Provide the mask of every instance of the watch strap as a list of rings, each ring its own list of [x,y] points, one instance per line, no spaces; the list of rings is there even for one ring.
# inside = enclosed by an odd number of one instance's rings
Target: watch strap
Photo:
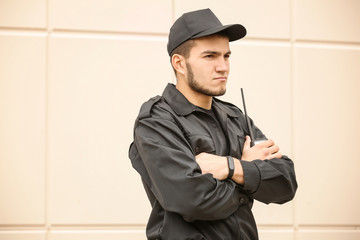
[[[235,166],[234,165],[234,159],[230,156],[225,157],[227,158],[228,166],[229,171],[227,179],[231,179],[234,173]]]

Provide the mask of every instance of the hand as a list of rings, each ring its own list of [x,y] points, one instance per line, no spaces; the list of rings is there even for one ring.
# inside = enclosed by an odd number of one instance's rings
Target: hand
[[[219,156],[203,152],[195,156],[196,161],[199,165],[202,171],[202,174],[210,173],[213,174],[213,177],[219,180],[225,180],[227,177],[229,173],[226,157]]]
[[[282,155],[279,151],[279,146],[275,144],[273,140],[267,140],[258,144],[257,144],[252,147],[250,147],[251,138],[248,136],[246,136],[246,140],[244,144],[242,156],[241,160],[251,161],[257,159],[263,160],[267,159],[280,158],[282,157]]]

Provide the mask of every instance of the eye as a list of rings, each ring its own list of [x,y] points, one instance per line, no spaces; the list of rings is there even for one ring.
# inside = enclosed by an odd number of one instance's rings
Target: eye
[[[205,54],[204,58],[212,59],[214,56],[210,54],[206,55]]]

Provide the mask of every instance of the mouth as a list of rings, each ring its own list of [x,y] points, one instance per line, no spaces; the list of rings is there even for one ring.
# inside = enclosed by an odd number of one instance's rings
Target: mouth
[[[214,80],[221,81],[223,82],[227,81],[227,77],[225,76],[221,77],[214,78]]]

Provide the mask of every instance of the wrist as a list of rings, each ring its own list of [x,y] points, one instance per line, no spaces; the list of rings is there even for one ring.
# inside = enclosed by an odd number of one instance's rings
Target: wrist
[[[241,160],[239,160],[235,158],[234,161],[234,173],[231,179],[235,182],[242,185],[244,184],[244,177],[242,165],[240,161]]]

